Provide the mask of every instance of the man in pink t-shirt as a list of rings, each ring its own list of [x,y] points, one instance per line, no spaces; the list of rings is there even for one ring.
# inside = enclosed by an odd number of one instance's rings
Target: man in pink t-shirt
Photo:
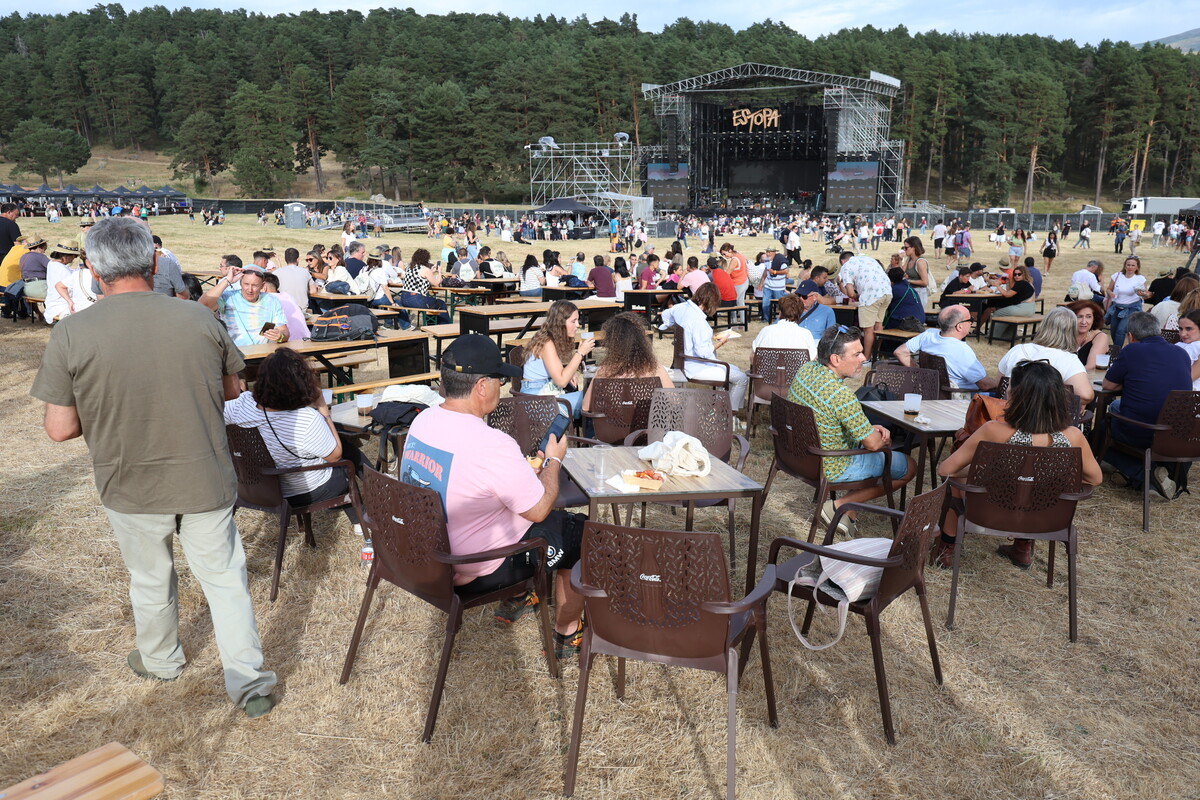
[[[472,333],[458,338],[443,353],[440,378],[446,402],[419,413],[407,436],[399,474],[404,482],[436,490],[443,500],[451,552],[456,555],[477,553],[540,537],[550,544],[546,569],[554,572],[557,597],[556,652],[560,658],[577,653],[582,639],[582,598],[569,588],[569,572],[579,558],[584,516],[554,509],[567,439],[550,436],[541,470],[534,471],[512,437],[487,425],[484,418],[499,405],[501,387],[509,378],[521,376],[521,369],[505,363],[493,339]],[[487,592],[532,576],[541,551],[534,549],[507,558],[456,566],[454,583],[469,592]],[[538,598],[533,594],[502,603],[496,618],[510,623],[536,608]]]
[[[688,258],[687,265],[688,263],[687,271],[682,277],[679,282],[679,288],[686,289],[689,293],[694,295],[697,288],[705,283],[709,282],[709,277],[699,266],[697,257],[693,256]]]

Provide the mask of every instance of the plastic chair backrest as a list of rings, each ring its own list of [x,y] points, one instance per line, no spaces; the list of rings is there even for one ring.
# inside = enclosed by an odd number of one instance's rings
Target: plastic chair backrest
[[[733,445],[733,416],[729,393],[723,390],[658,388],[653,391],[650,403],[647,430],[647,443],[661,441],[669,431],[679,431],[697,438],[713,457],[728,461]]]
[[[264,469],[275,469],[276,465],[257,428],[246,428],[235,425],[226,425],[226,431],[229,448],[237,480],[238,500],[244,504],[267,508],[279,507],[285,502],[279,476],[262,474]]]
[[[913,393],[920,394],[924,400],[937,400],[940,394],[940,378],[936,370],[881,363],[873,369],[865,382],[868,385],[883,385],[901,400],[904,394]]]
[[[525,347],[520,345],[512,347],[509,351],[507,360],[510,365],[515,366],[523,370],[527,359]],[[512,392],[521,392],[522,378],[512,378]]]
[[[727,646],[729,617],[700,609],[702,602],[730,602],[730,585],[721,535],[716,533],[645,530],[591,522],[585,524],[580,563],[582,583],[604,590],[606,597],[585,599],[587,618],[595,636],[629,650],[654,656],[653,660],[668,663],[673,659],[722,658]]]
[[[643,378],[595,378],[591,384],[590,412],[606,415],[593,420],[596,439],[611,444],[619,444],[633,431],[648,427],[651,400],[654,391],[662,387],[658,377]]]
[[[775,455],[786,472],[816,482],[822,478],[822,458],[809,452],[810,448],[822,449],[814,413],[811,408],[792,402],[782,395],[775,395],[771,401],[771,426],[774,430],[773,443]]]
[[[1156,431],[1153,440],[1153,449],[1156,454],[1172,458],[1200,458],[1200,391],[1175,390],[1169,393],[1158,419],[1158,424],[1171,426],[1169,431]]]
[[[1082,460],[1080,448],[1039,447],[980,441],[969,471],[968,483],[985,489],[983,493],[967,492],[965,498],[966,519],[971,523],[994,530],[1027,533],[1046,533],[1064,530],[1071,525],[1078,501],[1061,499],[1060,495],[1080,492],[1081,486]]]
[[[900,556],[903,560],[899,566],[884,568],[875,598],[881,606],[885,606],[913,586],[922,574],[926,557],[933,537],[940,533],[939,523],[948,483],[943,482],[939,487],[912,499],[894,537],[889,557]]]
[[[434,490],[405,483],[365,465],[361,481],[360,500],[362,517],[361,522],[374,547],[375,568],[379,577],[427,600],[448,599],[453,595],[453,572],[451,567],[434,559],[433,552],[450,553],[446,524],[440,495]]]
[[[498,405],[485,419],[488,426],[504,432],[516,440],[523,454],[530,455],[535,453],[546,435],[559,412],[561,406],[555,396],[522,395],[513,397],[501,398]]]
[[[752,380],[752,396],[768,402],[774,394],[787,394],[799,368],[810,360],[809,353],[806,349],[792,348],[773,348],[761,347],[754,351],[750,372],[764,377]]]
[[[939,399],[949,399],[951,392],[947,389],[941,387],[951,387],[947,366],[944,357],[922,351],[918,353],[918,365],[922,368],[935,370],[938,373],[940,382],[939,393]]]

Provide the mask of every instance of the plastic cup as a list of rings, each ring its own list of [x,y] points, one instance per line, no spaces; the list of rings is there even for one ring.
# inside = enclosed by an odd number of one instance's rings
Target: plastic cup
[[[905,393],[903,399],[904,405],[903,410],[905,415],[915,416],[920,413],[922,398],[921,394],[913,393]]]
[[[324,401],[327,406],[332,405],[333,401],[334,393],[332,389],[323,389],[322,392]]]
[[[592,484],[588,489],[593,492],[601,492],[606,490],[606,482],[609,477],[609,455],[614,448],[610,445],[598,445],[590,448],[593,455]]]
[[[1098,369],[1108,369],[1111,360],[1109,354],[1099,354],[1096,358],[1096,365]]]
[[[357,410],[359,415],[364,417],[369,416],[374,407],[375,395],[368,393],[360,393],[355,396]]]
[[[581,339],[585,340],[594,338],[595,334],[591,331],[583,331],[580,333]]]

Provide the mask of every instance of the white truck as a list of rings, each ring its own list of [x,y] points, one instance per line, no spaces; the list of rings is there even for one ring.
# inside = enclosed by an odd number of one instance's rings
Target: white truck
[[[1200,203],[1200,197],[1135,197],[1123,203],[1123,212],[1128,215],[1141,216],[1158,216],[1175,217],[1181,209],[1190,207]]]

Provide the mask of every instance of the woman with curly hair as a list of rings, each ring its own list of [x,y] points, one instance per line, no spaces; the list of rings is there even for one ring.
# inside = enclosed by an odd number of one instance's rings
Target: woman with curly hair
[[[597,340],[585,337],[576,347],[575,338],[579,328],[579,311],[571,301],[554,301],[547,311],[543,325],[534,336],[526,349],[526,359],[522,380],[522,392],[530,394],[548,394],[561,396],[571,403],[574,417],[580,417],[583,392],[576,389],[576,380],[585,358],[593,349]]]
[[[356,464],[363,464],[363,456],[351,441],[341,439],[335,428],[316,375],[302,355],[288,348],[280,348],[265,359],[260,366],[254,389],[224,404],[224,423],[258,430],[277,468],[315,466],[344,459]],[[283,493],[294,505],[304,505],[344,495],[348,491],[351,477],[345,467],[312,470],[280,476]],[[352,507],[343,508],[357,535],[361,535],[361,528]]]
[[[594,377],[608,379],[657,377],[663,388],[673,388],[674,384],[668,371],[655,358],[644,323],[639,316],[630,312],[622,312],[608,319],[603,326],[605,357],[598,367]],[[585,410],[590,410],[591,396],[590,383],[581,407]]]

